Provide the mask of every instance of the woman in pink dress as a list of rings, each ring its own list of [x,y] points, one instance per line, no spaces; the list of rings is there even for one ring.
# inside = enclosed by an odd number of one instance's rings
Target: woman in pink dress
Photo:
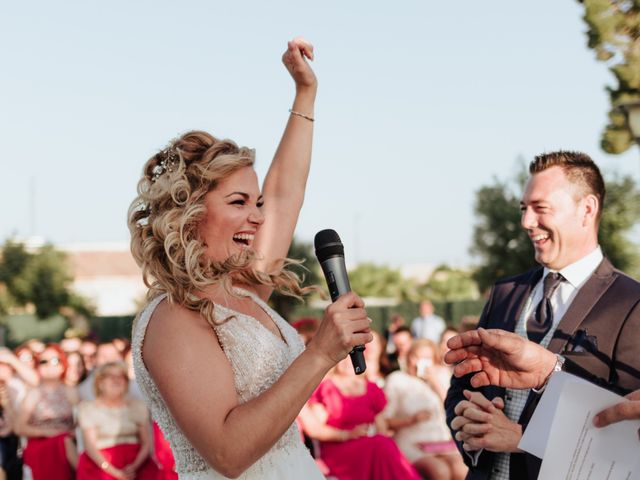
[[[386,405],[386,399],[382,390],[363,376],[355,376],[348,357],[337,364],[318,387],[301,413],[301,420],[306,432],[312,437],[320,440],[319,453],[320,459],[327,468],[329,476],[342,480],[377,480],[420,479],[419,475],[402,454],[392,439],[386,435],[385,421],[380,414]]]

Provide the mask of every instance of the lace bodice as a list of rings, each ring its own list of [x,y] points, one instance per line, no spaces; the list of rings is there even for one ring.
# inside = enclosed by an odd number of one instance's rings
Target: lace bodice
[[[303,344],[296,331],[283,319],[257,296],[245,290],[235,289],[241,295],[250,296],[273,320],[282,334],[283,340],[276,336],[253,317],[231,310],[220,305],[215,304],[215,319],[221,323],[213,329],[234,371],[235,387],[241,404],[259,395],[271,386],[283,373],[304,348]],[[133,361],[137,380],[154,418],[170,444],[176,461],[176,469],[181,478],[200,479],[226,478],[214,471],[196,451],[178,427],[168,410],[142,359],[142,346],[147,326],[154,310],[165,297],[164,295],[156,298],[147,305],[134,325],[132,340]],[[290,455],[304,455],[312,459],[300,439],[300,435],[294,423],[268,452],[245,472],[240,479],[279,478],[268,473],[274,469],[274,462],[291,462]]]

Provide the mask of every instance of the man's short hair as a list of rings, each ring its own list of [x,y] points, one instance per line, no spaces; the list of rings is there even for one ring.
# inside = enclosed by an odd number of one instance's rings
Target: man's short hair
[[[561,168],[570,182],[579,187],[584,195],[592,194],[597,197],[599,204],[596,220],[599,222],[602,215],[606,191],[604,181],[600,170],[593,160],[586,153],[571,151],[561,151],[563,150],[541,154],[535,157],[529,166],[529,171],[532,175],[543,171],[549,168],[557,166]]]

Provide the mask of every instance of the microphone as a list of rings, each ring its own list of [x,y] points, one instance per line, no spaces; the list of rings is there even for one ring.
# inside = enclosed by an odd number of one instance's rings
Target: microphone
[[[344,259],[344,247],[337,233],[331,229],[326,229],[317,233],[314,240],[315,252],[325,277],[328,287],[332,302],[342,295],[346,294],[351,290]],[[364,345],[356,345],[349,354],[356,374],[362,374],[366,369],[366,364],[363,353],[365,349]]]

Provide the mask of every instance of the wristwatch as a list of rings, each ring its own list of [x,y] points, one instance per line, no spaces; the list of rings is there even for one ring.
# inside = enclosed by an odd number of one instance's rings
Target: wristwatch
[[[551,374],[558,372],[563,371],[563,369],[565,361],[565,357],[559,354],[556,354],[556,362],[552,371]]]
[[[565,357],[559,354],[555,354],[556,358],[556,362],[552,370],[549,374],[540,388],[531,388],[536,393],[542,393],[545,389],[551,377],[554,373],[563,371],[563,367],[565,362]]]

